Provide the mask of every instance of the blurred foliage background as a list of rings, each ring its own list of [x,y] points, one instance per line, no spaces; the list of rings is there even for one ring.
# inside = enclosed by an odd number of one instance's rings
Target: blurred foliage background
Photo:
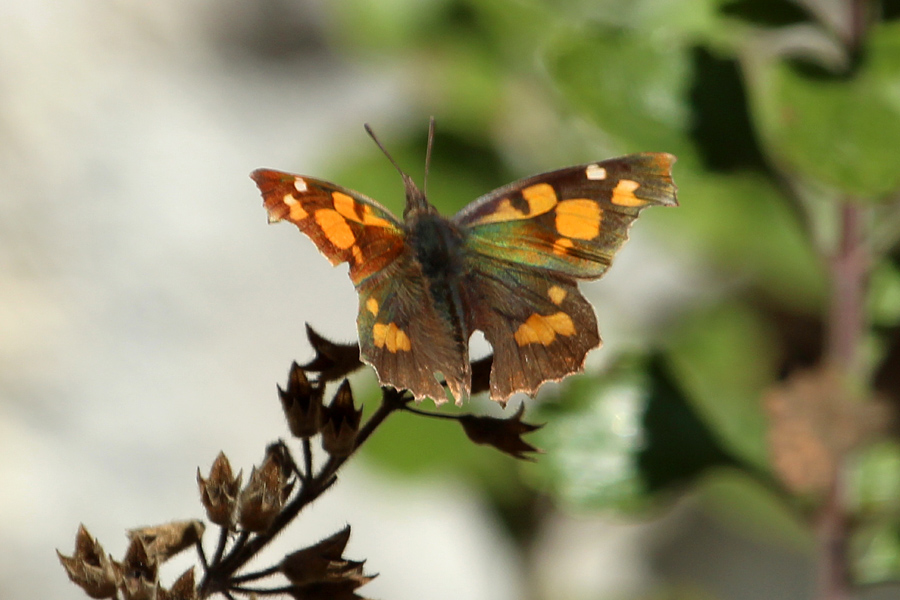
[[[376,198],[399,214],[403,199],[401,179],[361,129],[366,119],[403,168],[422,182],[428,116],[438,119],[428,195],[445,215],[517,177],[630,152],[671,152],[681,207],[644,211],[608,276],[580,287],[596,308],[604,347],[590,355],[586,373],[546,387],[527,407],[525,420],[546,425],[525,438],[545,451],[529,464],[473,444],[454,426],[401,413],[387,421],[304,522],[277,541],[302,545],[352,524],[351,555],[382,575],[360,591],[373,597],[490,598],[625,600],[887,599],[900,597],[900,446],[896,419],[900,384],[900,0],[123,0],[87,3],[9,0],[0,21],[0,477],[8,493],[0,494],[0,596],[83,597],[65,578],[52,548],[67,550],[80,520],[114,553],[124,527],[199,515],[194,472],[223,450],[246,471],[272,437],[286,434],[275,390],[293,358],[304,361],[303,321],[345,341],[353,338],[356,299],[349,282],[289,226],[268,228],[249,171],[263,165],[331,180]],[[370,372],[354,383],[357,400],[377,397]],[[508,416],[488,400],[476,398],[462,410]]]
[[[442,423],[399,417],[374,438],[364,456],[371,462],[407,476],[452,472],[472,480],[506,525],[526,565],[535,533],[554,510],[637,519],[659,516],[688,493],[743,536],[808,555],[810,572],[800,576],[807,597],[840,598],[858,589],[885,598],[899,595],[900,529],[900,444],[891,420],[900,399],[900,85],[900,3],[832,0],[563,0],[353,0],[327,5],[323,42],[349,60],[403,71],[414,110],[403,118],[405,130],[380,133],[400,164],[421,182],[428,115],[436,115],[438,128],[428,191],[441,210],[450,214],[489,189],[535,172],[630,152],[663,151],[676,154],[680,209],[647,211],[634,230],[652,243],[640,254],[661,273],[649,299],[633,299],[653,312],[640,328],[617,332],[626,342],[612,340],[611,316],[598,310],[607,347],[586,374],[545,390],[531,406],[528,418],[547,425],[529,439],[546,450],[536,463],[511,468],[509,458],[470,446]],[[373,145],[336,156],[329,177],[401,209],[399,179]],[[669,582],[648,598],[711,598],[709,590],[686,582]],[[644,269],[639,259],[618,268]],[[586,288],[596,298],[604,282]],[[752,582],[742,597],[757,598]]]

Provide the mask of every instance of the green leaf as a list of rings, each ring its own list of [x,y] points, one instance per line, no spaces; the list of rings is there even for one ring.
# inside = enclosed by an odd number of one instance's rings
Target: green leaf
[[[766,442],[767,423],[761,407],[761,397],[776,376],[777,348],[768,323],[756,312],[739,304],[722,304],[711,309],[699,312],[686,320],[670,341],[667,359],[673,374],[697,411],[728,451],[764,472],[768,470],[768,454]]]
[[[690,113],[685,99],[691,79],[689,55],[684,49],[672,44],[670,39],[649,38],[626,30],[608,28],[589,31],[568,31],[557,36],[548,48],[546,62],[550,74],[563,96],[575,110],[591,120],[613,139],[616,146],[623,151],[667,151],[676,154],[688,153],[691,146],[686,134]]]
[[[857,582],[861,584],[876,584],[896,581],[900,576],[900,521],[888,521],[872,522],[858,528],[851,541],[852,563],[852,571]]]
[[[546,421],[546,426],[532,436],[535,444],[546,452],[529,472],[537,477],[541,485],[568,506],[577,510],[594,512],[605,509],[635,511],[647,505],[646,489],[639,471],[637,456],[642,444],[641,421],[646,401],[646,392],[636,372],[607,376],[600,382],[590,377],[577,378],[564,387],[560,395],[565,401]]]
[[[887,516],[900,519],[900,443],[896,440],[887,440],[864,447],[854,458],[848,488],[849,501],[855,512],[863,516]]]
[[[876,25],[870,30],[861,65],[856,72],[845,78],[816,75],[802,71],[787,61],[773,58],[751,66],[750,92],[755,120],[772,153],[805,177],[823,183],[860,199],[878,200],[900,189],[900,155],[897,151],[897,141],[900,137],[900,22]]]
[[[704,503],[723,521],[739,532],[764,542],[786,544],[801,550],[808,550],[813,546],[812,532],[787,502],[758,479],[739,469],[723,468],[712,471],[698,484],[698,490]]]
[[[900,323],[900,271],[891,261],[882,261],[877,264],[871,274],[867,306],[872,324],[888,327],[894,326]]]

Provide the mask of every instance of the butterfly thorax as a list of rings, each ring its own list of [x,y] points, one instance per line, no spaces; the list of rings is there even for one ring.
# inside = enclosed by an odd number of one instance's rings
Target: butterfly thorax
[[[423,273],[431,283],[440,287],[446,284],[454,283],[462,275],[462,234],[456,226],[440,214],[432,213],[428,214],[418,214],[407,222],[409,241],[414,251],[416,259],[421,266]]]

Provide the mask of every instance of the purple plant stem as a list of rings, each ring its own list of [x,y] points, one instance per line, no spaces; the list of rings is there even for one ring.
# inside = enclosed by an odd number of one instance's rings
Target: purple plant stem
[[[864,374],[861,351],[865,325],[865,293],[870,263],[864,230],[865,211],[861,206],[848,201],[841,205],[841,227],[839,247],[830,262],[831,288],[826,345],[826,360],[831,367],[837,369],[848,383],[861,381]],[[847,512],[845,482],[842,465],[839,460],[834,469],[831,486],[819,513],[817,527],[819,600],[848,600],[854,596],[849,563],[848,547],[850,530]]]

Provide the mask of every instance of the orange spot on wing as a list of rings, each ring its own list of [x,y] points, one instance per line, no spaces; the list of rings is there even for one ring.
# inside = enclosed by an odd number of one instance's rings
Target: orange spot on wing
[[[355,222],[361,222],[360,219],[355,210],[356,202],[349,196],[340,192],[332,192],[332,198],[335,210],[344,218]]]
[[[593,239],[599,234],[602,215],[602,211],[597,202],[587,199],[572,199],[559,202],[556,208],[556,226],[558,233],[566,237],[585,240]]]
[[[357,201],[348,195],[340,192],[332,192],[332,197],[334,205],[336,211],[347,220],[371,226],[384,227],[392,227],[393,225],[387,220],[376,216],[372,214],[372,208],[368,205]],[[358,208],[362,210],[362,217],[357,212]]]
[[[576,332],[574,323],[569,315],[563,312],[558,312],[543,318],[550,325],[555,332],[564,336],[573,336]]]
[[[366,302],[366,308],[373,316],[377,316],[379,309],[379,305],[378,301],[373,297],[369,297]]]
[[[565,238],[560,238],[555,240],[553,244],[553,252],[558,255],[562,256],[566,256],[570,248],[574,247],[574,243],[572,240]]]
[[[283,200],[284,204],[289,208],[289,217],[291,221],[298,221],[302,220],[308,216],[308,212],[303,208],[299,200],[290,193],[284,195]]]
[[[566,290],[556,285],[550,287],[548,291],[548,295],[552,302],[557,305],[560,305],[567,295]]]
[[[519,327],[514,335],[515,341],[520,347],[533,343],[538,343],[544,346],[548,346],[553,343],[557,334],[568,336],[574,335],[575,329],[573,321],[566,313],[560,312],[547,316],[533,314]]]
[[[340,249],[347,249],[355,245],[356,239],[346,220],[337,211],[330,209],[320,209],[314,212],[315,219],[326,238],[336,247]]]
[[[366,225],[389,228],[394,226],[391,222],[385,219],[376,216],[372,214],[372,210],[370,206],[364,204],[363,223]]]
[[[398,351],[409,351],[411,348],[411,343],[409,338],[405,332],[399,328],[393,322],[386,325],[378,323],[373,326],[373,340],[375,345],[379,348],[386,347],[389,352],[394,353]]]
[[[640,186],[638,182],[626,179],[622,179],[617,184],[612,193],[611,202],[616,205],[628,207],[638,207],[647,204],[647,201],[637,198],[634,193]]]
[[[373,335],[373,341],[376,347],[381,348],[385,345],[385,341],[388,329],[387,325],[379,323],[376,323],[373,327],[372,331]]]
[[[522,194],[529,205],[529,217],[533,217],[550,211],[557,203],[557,197],[552,186],[545,183],[539,183],[523,189]]]
[[[397,350],[406,351],[411,351],[411,343],[409,338],[405,332],[397,328],[396,338],[395,336]]]
[[[498,222],[503,222],[513,220],[520,220],[528,216],[512,206],[511,201],[507,198],[503,198],[493,212],[484,216],[479,219],[478,224],[484,224]]]

